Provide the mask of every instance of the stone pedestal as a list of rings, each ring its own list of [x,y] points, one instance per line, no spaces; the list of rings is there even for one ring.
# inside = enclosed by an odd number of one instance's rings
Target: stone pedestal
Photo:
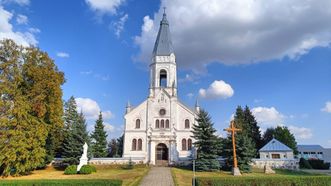
[[[232,174],[235,176],[241,176],[241,175],[240,171],[238,167],[232,169]]]
[[[264,168],[264,173],[267,174],[275,174],[275,171],[271,169],[271,167],[267,165],[265,165]]]

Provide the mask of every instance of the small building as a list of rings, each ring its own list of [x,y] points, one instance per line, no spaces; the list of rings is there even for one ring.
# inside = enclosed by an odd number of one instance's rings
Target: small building
[[[252,159],[252,166],[255,167],[260,168],[264,168],[265,164],[273,168],[295,169],[298,169],[299,165],[298,163],[298,159],[294,158],[293,150],[284,144],[277,140],[277,139],[273,138],[273,139],[269,141],[266,145],[262,147],[259,151],[260,158],[256,159]]]
[[[313,159],[324,160],[324,162],[326,162],[331,163],[331,148],[325,148],[320,145],[297,145],[299,153],[298,156],[299,158],[303,158],[307,160],[309,159]]]

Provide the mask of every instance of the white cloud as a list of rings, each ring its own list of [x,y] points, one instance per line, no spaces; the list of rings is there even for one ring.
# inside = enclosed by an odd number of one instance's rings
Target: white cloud
[[[35,36],[36,32],[35,31],[36,28],[34,28],[34,30],[28,29],[28,31],[24,32],[18,32],[14,31],[13,26],[10,22],[13,16],[13,14],[6,10],[0,5],[0,40],[5,39],[10,39],[14,40],[17,44],[25,46],[36,45],[37,45],[38,41],[37,41]]]
[[[269,107],[256,107],[252,109],[251,108],[252,113],[255,117],[257,121],[260,125],[261,127],[266,126],[275,126],[280,125],[283,121],[285,117],[285,116],[278,111],[273,107],[267,108]]]
[[[27,24],[28,22],[28,17],[24,15],[20,14],[19,13],[16,17],[16,20],[17,24]]]
[[[222,80],[215,80],[208,88],[207,90],[202,88],[199,91],[199,93],[200,97],[208,99],[219,99],[217,98],[225,99],[233,96],[234,92],[234,91],[230,85],[226,83]]]
[[[85,1],[89,6],[91,9],[97,12],[102,14],[105,13],[116,14],[117,10],[121,4],[122,5],[125,1],[126,0],[85,0]]]
[[[125,14],[125,15],[121,17],[118,21],[113,23],[112,26],[113,30],[114,28],[115,34],[119,39],[120,35],[124,29],[124,25],[128,18],[128,14]]]
[[[93,74],[92,73],[91,69],[90,71],[81,71],[80,74],[87,75]]]
[[[115,127],[112,125],[106,122],[104,122],[104,130],[108,133],[114,132],[115,131]]]
[[[331,101],[329,101],[325,103],[325,107],[321,109],[321,111],[331,113]]]
[[[325,7],[331,7],[331,0],[321,0],[317,2],[308,0],[276,1],[254,0],[201,0],[197,1],[187,0],[162,0],[159,11],[155,13],[153,17],[145,16],[140,35],[135,37],[135,43],[140,47],[141,53],[137,56],[140,61],[149,62],[161,18],[163,13],[163,7],[167,7],[166,11],[170,25],[174,47],[176,52],[178,65],[187,68],[193,68],[197,70],[209,63],[217,61],[227,65],[240,64],[249,64],[287,57],[295,59],[307,53],[314,47],[325,47],[330,45],[331,37],[331,14]]]
[[[56,55],[61,58],[69,58],[70,56],[68,53],[64,52],[57,52],[57,54]]]
[[[21,6],[25,6],[30,4],[30,0],[1,0],[3,1],[0,0],[0,4],[3,3],[3,4],[8,3],[15,3]]]
[[[77,108],[78,112],[82,111],[87,120],[96,120],[101,110],[100,107],[96,101],[89,98],[76,98],[75,100],[77,104]],[[109,119],[113,117],[115,117],[114,116],[111,111],[107,110],[106,111],[102,111],[103,119]]]
[[[189,99],[192,99],[194,95],[193,93],[188,93],[187,96]]]
[[[289,129],[294,135],[297,139],[308,139],[312,138],[313,134],[312,135],[312,130],[308,128],[302,127],[298,127],[291,125],[288,126]]]

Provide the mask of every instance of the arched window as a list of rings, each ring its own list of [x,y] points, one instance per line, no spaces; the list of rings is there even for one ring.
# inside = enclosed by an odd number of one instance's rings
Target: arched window
[[[140,119],[136,119],[136,124],[135,128],[138,129],[140,128]]]
[[[190,139],[187,140],[188,146],[188,150],[191,150],[192,148],[192,140]]]
[[[141,151],[142,149],[142,139],[138,139],[138,149],[136,150]]]
[[[170,128],[169,120],[167,118],[166,123],[166,128]]]
[[[185,121],[185,126],[186,130],[188,128],[190,128],[190,122],[187,118]]]
[[[157,119],[155,123],[155,128],[159,128],[160,127],[159,124],[159,120]]]
[[[162,118],[161,123],[161,128],[164,128],[164,120]]]
[[[137,141],[138,140],[134,139],[132,141],[132,151],[135,151],[137,146]]]
[[[159,84],[160,82],[160,87],[167,87],[167,74],[166,70],[162,69],[160,72],[160,81]]]
[[[186,141],[186,139],[182,139],[182,150],[185,151],[187,150]]]

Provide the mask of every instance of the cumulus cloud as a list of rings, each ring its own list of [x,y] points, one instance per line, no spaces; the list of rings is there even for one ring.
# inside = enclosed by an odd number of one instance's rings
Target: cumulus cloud
[[[102,14],[105,13],[115,14],[117,13],[117,9],[126,1],[124,0],[85,0],[85,1],[89,6],[91,9],[97,12]]]
[[[187,68],[192,68],[199,69],[212,62],[220,62],[227,65],[242,64],[249,64],[287,57],[295,59],[305,54],[315,47],[325,47],[330,45],[331,37],[331,16],[330,11],[325,7],[331,7],[331,1],[327,0],[314,1],[306,0],[278,1],[250,0],[202,0],[198,1],[184,0],[162,0],[160,8],[152,17],[144,16],[140,35],[135,37],[135,42],[140,48],[140,52],[137,57],[140,61],[149,62],[161,18],[163,11],[162,7],[167,7],[166,10],[169,22],[178,65]]]
[[[96,101],[92,99],[88,98],[76,98],[75,100],[77,104],[77,108],[78,112],[82,111],[87,120],[96,120],[101,110],[100,107]],[[113,117],[114,116],[111,111],[107,110],[106,111],[102,111],[103,119],[109,119]]]
[[[297,139],[308,139],[312,138],[313,134],[312,135],[312,130],[308,128],[302,127],[298,127],[291,125],[288,126],[289,129],[294,135]]]
[[[115,127],[112,125],[106,122],[104,122],[104,130],[108,133],[114,132],[115,131]]]
[[[0,40],[5,39],[10,39],[14,40],[17,44],[25,46],[36,45],[37,45],[38,42],[35,36],[36,32],[36,28],[29,29],[25,32],[22,32],[14,31],[13,25],[10,22],[14,14],[6,10],[0,5]]]
[[[21,6],[25,6],[30,4],[30,0],[0,0],[0,4],[3,3],[3,4],[10,3],[15,3]]]
[[[17,25],[18,24],[27,24],[28,22],[28,17],[24,15],[20,14],[18,14],[16,18]]]
[[[233,96],[234,92],[234,91],[231,86],[222,80],[216,80],[206,89],[201,88],[199,91],[199,96],[203,98],[210,99],[216,99],[220,98],[221,99],[225,99]]]
[[[114,29],[115,33],[115,35],[119,38],[121,34],[124,29],[125,22],[126,22],[128,18],[128,14],[125,14],[125,15],[121,17],[118,21],[114,22],[113,21],[112,28]]]
[[[329,113],[331,113],[331,101],[329,101],[325,103],[325,107],[321,109],[321,111]]]
[[[251,108],[252,113],[255,117],[257,121],[261,126],[261,127],[266,126],[266,127],[271,126],[275,126],[280,125],[283,121],[285,117],[284,115],[279,112],[276,108],[272,107],[268,108],[269,107],[256,107],[252,109]]]
[[[56,55],[61,58],[69,58],[70,56],[68,53],[64,52],[57,52],[57,54]]]

